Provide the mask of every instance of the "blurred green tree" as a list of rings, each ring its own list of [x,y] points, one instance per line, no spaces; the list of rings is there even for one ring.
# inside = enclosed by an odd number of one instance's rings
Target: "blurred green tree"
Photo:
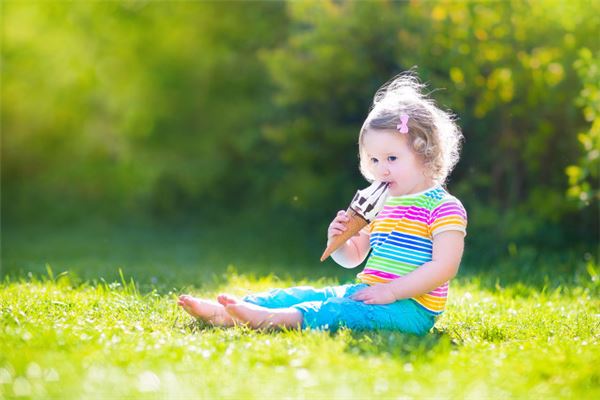
[[[597,206],[600,201],[600,190],[599,186],[600,180],[600,51],[593,55],[589,49],[583,48],[580,52],[580,58],[576,61],[575,66],[583,83],[583,88],[577,100],[577,104],[582,107],[585,119],[590,125],[589,129],[578,134],[577,138],[581,145],[583,153],[577,164],[568,166],[566,172],[569,178],[569,188],[568,193],[569,197],[575,199],[581,207],[587,207],[593,204]]]
[[[515,1],[489,3],[442,1],[433,3],[411,2],[324,2],[290,2],[289,13],[292,26],[288,39],[283,46],[266,52],[264,58],[279,89],[276,97],[284,120],[266,130],[269,139],[281,148],[281,162],[288,167],[288,180],[298,183],[296,187],[283,188],[282,198],[292,198],[296,192],[307,209],[334,203],[340,209],[360,181],[357,170],[356,141],[359,127],[368,110],[369,101],[376,88],[396,73],[417,65],[419,74],[433,88],[446,88],[432,94],[441,104],[454,110],[458,115],[466,137],[463,158],[449,184],[470,207],[474,231],[490,233],[483,239],[530,240],[536,243],[562,243],[575,231],[580,232],[576,240],[594,231],[594,218],[582,215],[565,199],[568,183],[562,171],[580,155],[575,133],[586,125],[575,102],[581,88],[581,82],[573,66],[581,47],[597,48],[598,23],[589,7],[598,11],[599,3],[549,1],[544,3]]]
[[[204,215],[290,213],[322,230],[336,210],[344,207],[355,190],[366,185],[358,170],[357,136],[376,89],[394,75],[415,66],[422,79],[434,90],[432,95],[442,106],[455,110],[466,137],[462,159],[449,182],[450,189],[464,200],[471,215],[470,238],[483,246],[493,240],[501,252],[511,240],[553,245],[598,239],[598,158],[597,105],[600,1],[421,2],[370,1],[361,2],[325,0],[282,2],[21,2],[11,1],[2,3],[2,80],[1,91],[3,222],[19,215],[34,219],[62,207],[65,215],[97,213],[120,216],[143,211],[159,217],[200,212]],[[590,205],[581,209],[568,196]]]
[[[256,56],[257,50],[277,44],[284,28],[284,5],[277,3],[234,3],[210,2],[174,3],[137,1],[131,2],[59,3],[51,2],[6,3],[3,10],[2,49],[4,68],[2,91],[3,168],[2,175],[4,206],[14,213],[28,214],[65,207],[67,214],[86,207],[104,213],[118,213],[144,209],[163,216],[198,207],[196,201],[208,206],[216,201],[236,202],[231,194],[250,181],[260,181],[261,174],[243,166],[259,156],[255,148],[262,137],[260,126],[270,115],[270,84],[263,65]]]

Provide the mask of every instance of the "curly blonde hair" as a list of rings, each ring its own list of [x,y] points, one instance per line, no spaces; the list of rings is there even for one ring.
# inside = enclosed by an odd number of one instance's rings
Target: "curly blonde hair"
[[[446,179],[458,161],[461,143],[463,136],[452,113],[441,110],[433,101],[421,92],[427,86],[422,84],[413,72],[409,71],[396,76],[386,83],[376,92],[371,109],[361,129],[359,137],[359,148],[360,170],[364,177],[369,181],[375,180],[368,167],[368,158],[364,152],[363,139],[367,131],[374,130],[392,130],[399,134],[397,127],[400,122],[400,115],[405,114],[409,115],[408,126],[408,143],[416,155],[420,157],[433,180],[441,184],[445,183]]]

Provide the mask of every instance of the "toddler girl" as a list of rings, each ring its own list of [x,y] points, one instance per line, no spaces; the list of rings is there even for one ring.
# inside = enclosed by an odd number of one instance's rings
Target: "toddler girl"
[[[301,287],[274,290],[247,296],[240,300],[225,294],[218,296],[216,303],[182,294],[178,302],[189,314],[217,326],[230,326],[240,323],[256,329],[269,328],[306,328],[335,330],[342,326],[354,329],[389,329],[421,335],[426,333],[433,327],[436,317],[445,310],[449,282],[457,273],[462,255],[467,222],[466,212],[459,200],[448,193],[442,185],[458,160],[459,146],[462,136],[451,115],[437,107],[434,102],[422,93],[424,87],[414,75],[406,73],[396,77],[376,92],[372,108],[361,129],[359,139],[360,170],[367,180],[387,182],[389,190],[384,207],[371,223],[332,254],[332,258],[344,268],[354,268],[363,262],[371,250],[364,269],[357,275],[358,283],[323,288]],[[327,230],[329,241],[346,229],[345,222],[349,219],[344,211],[339,211]]]

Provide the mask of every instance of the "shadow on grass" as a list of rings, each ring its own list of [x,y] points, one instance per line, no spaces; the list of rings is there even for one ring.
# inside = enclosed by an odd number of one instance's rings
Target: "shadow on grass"
[[[420,336],[387,330],[367,331],[351,330],[343,328],[336,331],[326,333],[331,337],[340,339],[346,342],[345,351],[353,355],[364,357],[388,357],[409,362],[417,361],[422,362],[430,358],[434,359],[440,355],[448,353],[458,346],[451,338],[448,333],[434,328],[428,335]],[[234,328],[228,328],[216,327],[209,323],[199,320],[184,321],[181,327],[191,334],[199,334],[232,329],[232,333],[229,337],[241,337],[247,334],[285,335],[288,331],[272,330],[253,331],[249,328],[241,326]],[[307,331],[297,333],[301,335]]]
[[[393,331],[348,331],[350,339],[347,349],[349,353],[364,356],[385,356],[410,361],[416,360],[423,361],[423,356],[433,358],[442,353],[449,353],[454,346],[449,335],[434,328],[432,332],[424,336],[420,336]]]

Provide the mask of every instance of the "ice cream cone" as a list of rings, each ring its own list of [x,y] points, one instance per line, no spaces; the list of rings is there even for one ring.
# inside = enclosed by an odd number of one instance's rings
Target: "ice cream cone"
[[[368,188],[358,191],[355,195],[346,213],[350,219],[346,224],[346,231],[335,237],[325,250],[320,259],[322,262],[327,258],[345,242],[356,234],[371,221],[372,221],[383,207],[388,193],[388,183],[384,182],[373,182]]]
[[[320,259],[321,262],[328,258],[331,254],[368,224],[369,222],[359,214],[354,211],[353,209],[349,208],[346,212],[350,219],[346,224],[346,230],[339,235],[335,237],[325,250]]]

